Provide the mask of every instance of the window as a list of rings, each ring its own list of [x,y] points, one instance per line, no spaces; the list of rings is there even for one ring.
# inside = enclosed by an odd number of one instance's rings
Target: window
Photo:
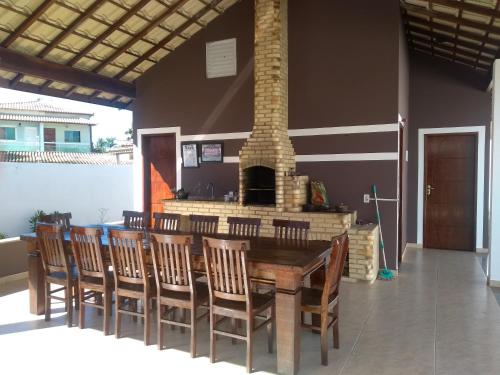
[[[65,142],[72,143],[80,143],[80,131],[65,131]]]
[[[16,132],[14,127],[0,127],[0,140],[15,140],[16,138]]]

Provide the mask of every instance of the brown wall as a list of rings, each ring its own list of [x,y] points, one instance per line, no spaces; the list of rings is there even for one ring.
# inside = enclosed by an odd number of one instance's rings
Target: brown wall
[[[398,106],[398,31],[399,3],[395,0],[385,1],[383,5],[369,0],[346,1],[340,0],[317,0],[313,2],[289,0],[289,128],[309,128],[354,125],[384,124],[397,122]],[[180,126],[182,135],[250,131],[253,123],[253,0],[244,0],[235,5],[154,67],[138,80],[137,97],[134,107],[134,128]],[[397,161],[360,161],[345,162],[297,163],[298,172],[324,181],[333,203],[343,202],[358,211],[358,217],[365,221],[375,221],[374,204],[362,204],[363,193],[369,193],[372,183],[378,184],[381,196],[392,198],[396,197]],[[335,153],[397,152],[397,132],[375,134],[357,134],[291,138],[298,155]],[[208,182],[214,182],[217,197],[238,187],[238,164],[206,164],[196,169],[182,169],[182,184],[189,190],[200,184],[203,191]],[[205,75],[205,42],[237,37],[238,76],[206,80]],[[383,205],[382,209],[390,268],[396,267],[396,211],[394,206]],[[224,141],[225,156],[237,156],[243,140]]]
[[[417,187],[418,153],[418,129],[427,128],[470,126],[486,126],[486,154],[485,177],[488,182],[489,146],[489,132],[491,116],[491,94],[486,92],[487,82],[486,75],[474,71],[466,67],[416,52],[412,52],[410,62],[410,87],[411,115],[409,153],[409,195],[410,199],[408,203],[408,242],[416,242],[417,238]],[[484,241],[487,239],[487,190],[484,195],[485,207],[485,226]]]

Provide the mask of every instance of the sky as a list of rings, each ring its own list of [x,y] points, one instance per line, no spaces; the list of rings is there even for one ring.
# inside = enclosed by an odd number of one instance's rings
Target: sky
[[[94,113],[93,121],[98,124],[93,127],[92,134],[94,142],[99,138],[114,137],[118,140],[126,140],[125,131],[132,127],[132,112],[128,110],[122,110],[114,108],[82,102],[36,94],[13,90],[0,88],[0,102],[34,101],[40,98],[44,102],[68,109],[83,111],[90,113]]]

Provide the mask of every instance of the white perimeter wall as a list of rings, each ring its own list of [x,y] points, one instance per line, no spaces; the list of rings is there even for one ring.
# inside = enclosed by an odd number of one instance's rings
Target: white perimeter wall
[[[66,212],[71,212],[73,216],[72,223],[77,225],[81,224],[100,223],[99,209],[104,207],[108,210],[104,218],[104,222],[109,222],[121,220],[122,210],[133,208],[132,175],[132,165],[101,166],[95,165],[58,164],[0,163],[0,232],[13,237],[30,230],[28,220],[39,208],[48,213],[53,211]]]

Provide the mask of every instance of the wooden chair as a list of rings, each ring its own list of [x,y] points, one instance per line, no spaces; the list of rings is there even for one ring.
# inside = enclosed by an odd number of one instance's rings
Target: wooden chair
[[[321,364],[327,366],[328,364],[328,340],[327,335],[329,326],[333,326],[333,336],[334,348],[339,348],[339,286],[349,247],[349,239],[346,231],[345,233],[332,239],[332,252],[326,273],[323,289],[302,288],[302,304],[301,308],[302,312],[308,312],[320,315],[320,326],[314,325],[303,325],[318,329],[319,327],[321,344]]]
[[[57,224],[63,226],[63,230],[65,231],[69,231],[70,229],[70,221],[72,217],[71,211],[66,213],[55,213],[47,215],[42,215],[40,218],[40,222],[44,223]]]
[[[305,221],[297,221],[277,219],[273,219],[273,225],[275,229],[275,238],[279,239],[294,240],[308,240],[309,231],[310,227],[310,223]]]
[[[148,346],[150,339],[151,312],[150,303],[155,293],[154,289],[150,286],[151,281],[146,267],[145,252],[143,245],[144,235],[142,231],[130,231],[110,230],[108,238],[112,264],[114,273],[116,306],[115,327],[115,337],[120,338],[121,320],[122,314],[125,314],[144,318],[144,344]],[[137,309],[137,301],[142,301],[143,306],[142,313]],[[127,299],[127,305],[123,299]]]
[[[220,240],[203,237],[203,249],[209,288],[210,302],[210,361],[214,363],[216,355],[216,334],[246,341],[247,345],[246,359],[247,365],[247,372],[251,372],[252,368],[253,336],[256,330],[266,325],[268,333],[268,350],[271,354],[273,347],[273,331],[275,319],[275,302],[274,295],[253,293],[249,277],[247,273],[247,258],[246,254],[249,249],[249,241],[234,241]],[[236,330],[236,319],[246,321],[246,335],[238,334]],[[219,326],[227,318],[231,318],[232,332],[223,331]],[[255,318],[264,318],[260,325],[255,325]],[[218,321],[215,316],[223,316]],[[265,312],[265,317],[258,315]]]
[[[190,233],[206,234],[210,235],[213,234],[217,234],[218,228],[219,216],[195,215],[189,215],[190,225]]]
[[[229,234],[234,236],[249,237],[260,237],[261,218],[231,217],[227,217],[227,222],[229,225]]]
[[[164,213],[160,213],[157,212],[153,213],[154,225],[154,231],[179,231],[180,227],[181,214]]]
[[[124,226],[131,229],[139,230],[144,229],[147,227],[149,220],[149,214],[146,212],[124,210],[122,215],[124,218]]]
[[[190,351],[193,359],[196,355],[196,324],[198,320],[207,315],[207,313],[197,317],[198,306],[208,305],[208,289],[205,283],[196,282],[193,272],[191,253],[192,236],[176,235],[167,235],[152,233],[151,238],[152,252],[157,292],[157,303],[158,349],[163,349],[164,333],[162,324],[177,326],[190,328],[191,338]],[[167,316],[174,311],[181,308],[182,314],[182,321],[175,320],[175,313],[170,320]],[[190,310],[190,322],[186,323],[186,310]]]
[[[37,237],[37,241],[41,255],[45,279],[45,321],[50,321],[51,317],[51,300],[53,299],[65,302],[65,308],[67,312],[67,320],[68,328],[72,326],[73,311],[72,306],[74,295],[74,288],[77,284],[77,276],[71,266],[69,258],[64,249],[64,231],[63,226],[56,224],[48,224],[38,223],[36,229]],[[65,294],[64,299],[53,294],[64,290]],[[61,285],[61,287],[51,291],[51,284]],[[75,306],[78,310],[78,302],[75,300]]]
[[[78,270],[79,296],[80,311],[79,312],[79,328],[84,329],[85,313],[85,306],[97,308],[104,311],[103,326],[104,335],[109,335],[109,330],[112,300],[112,287],[113,289],[112,277],[104,260],[103,249],[101,241],[101,237],[103,233],[101,229],[97,228],[73,227],[70,233],[73,254]],[[94,298],[94,302],[90,302],[90,298]],[[84,293],[88,289],[91,293]]]

